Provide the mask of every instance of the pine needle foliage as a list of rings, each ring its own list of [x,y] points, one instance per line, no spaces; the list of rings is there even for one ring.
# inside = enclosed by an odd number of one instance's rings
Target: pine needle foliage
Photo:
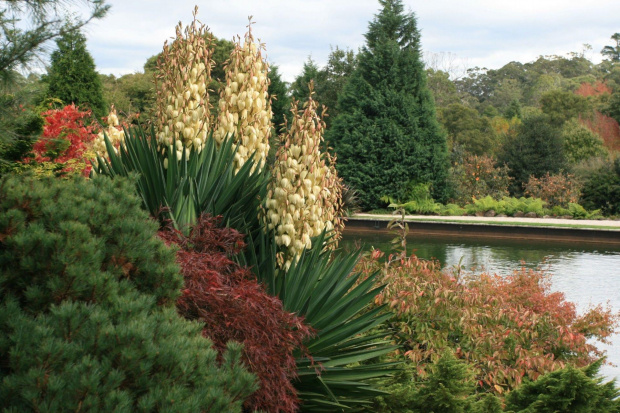
[[[123,179],[109,180],[102,177],[88,182],[82,178],[67,180],[44,179],[40,181],[29,177],[9,177],[0,182],[0,327],[3,333],[0,337],[0,399],[6,412],[47,411],[132,412],[240,412],[242,403],[256,388],[253,376],[241,366],[241,346],[230,344],[219,362],[210,341],[201,336],[202,325],[178,317],[174,305],[182,285],[173,250],[154,236],[158,226],[141,210],[139,199],[133,195],[133,183]]]
[[[66,104],[74,104],[91,110],[97,118],[105,115],[105,106],[101,81],[97,72],[94,60],[86,48],[86,37],[79,31],[66,31],[56,40],[57,48],[51,55],[51,61],[48,73],[45,79],[48,84],[47,96],[59,99]]]
[[[381,10],[369,25],[365,45],[358,56],[358,65],[345,86],[338,102],[338,114],[327,134],[326,139],[339,157],[338,172],[346,184],[358,191],[362,208],[366,210],[379,208],[385,205],[380,199],[385,195],[395,199],[404,199],[408,183],[431,183],[433,198],[442,201],[446,199],[447,155],[446,138],[439,128],[432,96],[426,84],[426,76],[420,50],[420,37],[414,14],[405,12],[401,0],[380,0]]]

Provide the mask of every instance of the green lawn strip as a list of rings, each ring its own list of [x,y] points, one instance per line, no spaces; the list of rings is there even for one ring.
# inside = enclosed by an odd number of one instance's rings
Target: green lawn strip
[[[434,222],[438,223],[465,224],[478,224],[485,225],[508,226],[525,226],[538,227],[561,228],[586,229],[596,229],[620,231],[620,227],[614,226],[579,224],[571,224],[547,222],[528,222],[514,221],[516,222],[503,221],[469,220],[436,219],[431,217],[427,218],[416,218],[406,217],[406,222]],[[377,215],[377,218],[384,218],[387,220],[393,219],[395,216]],[[365,220],[366,219],[371,220],[376,218],[364,216],[365,217],[357,217],[357,219]],[[350,218],[356,218],[354,215]]]

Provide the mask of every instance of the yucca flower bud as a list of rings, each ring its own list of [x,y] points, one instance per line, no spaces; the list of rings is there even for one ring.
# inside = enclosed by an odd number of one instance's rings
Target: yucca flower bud
[[[210,124],[209,92],[208,87],[211,80],[212,57],[213,49],[207,28],[196,20],[197,6],[193,14],[194,18],[193,22],[183,30],[181,22],[176,28],[176,37],[171,44],[165,43],[162,54],[157,63],[158,72],[155,77],[157,93],[156,106],[156,128],[159,147],[165,152],[169,145],[175,145],[179,141],[185,149],[193,147],[198,151],[202,150],[208,135]]]
[[[263,59],[262,52],[264,45],[256,43],[252,34],[250,21],[247,32],[244,37],[244,44],[238,37],[226,67],[226,86],[221,90],[219,105],[220,111],[213,136],[219,144],[230,134],[234,134],[236,142],[240,143],[239,156],[235,158],[235,171],[239,170],[244,163],[255,153],[255,162],[259,169],[263,168],[269,149],[269,139],[272,127],[271,122],[272,114],[268,91],[269,82],[267,62]]]
[[[98,133],[97,137],[94,139],[92,148],[97,155],[108,159],[108,153],[105,142],[104,133],[107,135],[116,153],[118,153],[119,146],[124,142],[125,136],[124,131],[120,125],[116,110],[113,104],[111,105],[110,112],[106,119],[106,127]]]
[[[264,220],[268,228],[274,230],[276,242],[283,250],[278,257],[281,267],[288,268],[304,249],[312,248],[311,238],[319,235],[325,230],[334,230],[335,242],[339,239],[343,226],[342,220],[337,213],[341,202],[342,181],[337,175],[335,168],[335,159],[321,149],[325,124],[316,111],[319,104],[312,99],[313,85],[311,81],[310,86],[310,97],[302,110],[297,110],[298,102],[294,101],[291,106],[292,120],[290,127],[281,138],[282,144],[278,150],[272,174],[274,178],[270,183],[265,206]]]

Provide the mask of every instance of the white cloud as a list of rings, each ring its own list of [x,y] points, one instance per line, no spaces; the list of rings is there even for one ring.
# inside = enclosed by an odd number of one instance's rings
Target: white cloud
[[[404,0],[405,6],[416,13],[422,36],[422,50],[434,52],[449,52],[474,65],[497,68],[511,61],[529,62],[541,55],[581,52],[584,42],[592,45],[591,57],[600,60],[599,51],[610,42],[609,37],[620,29],[617,18],[620,13],[620,1],[594,0],[587,2],[572,0],[523,0],[519,2],[504,0],[439,0],[424,2]],[[200,3],[198,18],[219,37],[230,39],[245,32],[248,16],[253,15],[255,35],[266,43],[269,61],[278,65],[285,80],[292,81],[300,72],[304,62],[310,55],[320,65],[325,64],[331,46],[357,50],[363,43],[368,23],[378,11],[379,3],[375,0],[236,0],[222,1],[208,0]],[[174,35],[174,29],[179,20],[186,24],[191,21],[195,1],[183,0],[109,0],[112,9],[106,18],[88,26],[87,33],[90,50],[100,71],[106,73],[123,74],[141,70],[146,59],[160,51],[164,41]]]

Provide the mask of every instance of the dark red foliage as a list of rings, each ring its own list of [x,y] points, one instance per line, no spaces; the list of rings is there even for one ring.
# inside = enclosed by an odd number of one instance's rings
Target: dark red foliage
[[[197,223],[188,237],[170,229],[161,230],[160,235],[166,242],[178,244],[181,248],[176,256],[185,280],[185,288],[176,305],[180,314],[189,319],[196,319],[205,323],[204,335],[210,338],[218,350],[224,350],[227,342],[233,340],[244,344],[244,360],[250,370],[259,377],[260,388],[246,403],[246,408],[271,412],[293,412],[297,410],[298,399],[291,381],[297,376],[293,350],[303,348],[303,341],[312,335],[311,329],[303,323],[303,319],[284,310],[281,302],[278,298],[268,295],[250,271],[232,261],[229,257],[244,249],[243,235],[232,229],[219,227],[219,218],[203,216]]]

